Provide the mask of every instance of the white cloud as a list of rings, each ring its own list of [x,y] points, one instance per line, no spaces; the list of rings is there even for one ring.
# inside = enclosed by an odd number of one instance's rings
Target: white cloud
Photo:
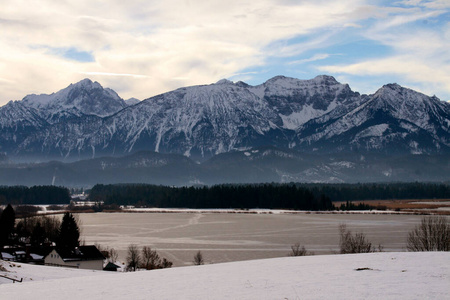
[[[400,26],[406,24],[420,20],[424,20],[430,18],[432,18],[438,16],[444,12],[445,11],[431,11],[429,12],[424,12],[409,14],[404,14],[392,16],[393,17],[386,19],[388,20],[383,20],[383,22],[379,22],[375,28],[371,31],[379,31],[388,30],[392,27]]]
[[[437,94],[443,100],[449,100],[450,90],[450,45],[450,22],[441,27],[417,26],[416,21],[421,20],[432,20],[449,12],[440,10],[428,11],[415,8],[406,10],[396,11],[390,16],[376,21],[363,33],[364,37],[375,42],[376,44],[387,46],[390,52],[382,57],[369,58],[362,61],[358,58],[347,64],[324,65],[318,68],[322,71],[344,75],[367,76],[374,76],[390,78],[396,78],[400,84],[412,87],[429,95]],[[419,1],[408,1],[411,6]],[[436,1],[433,6],[442,8]],[[431,2],[421,3],[429,7]]]
[[[370,77],[371,76],[390,76],[394,75],[402,80],[399,84],[408,86],[413,85],[414,89],[422,92],[428,95],[434,95],[438,90],[446,94],[450,94],[450,87],[448,83],[450,82],[450,66],[447,65],[435,66],[421,60],[414,56],[408,55],[396,56],[383,59],[370,60],[363,62],[346,65],[322,66],[318,70],[340,74],[345,74]],[[358,90],[358,86],[354,87]],[[443,100],[450,100],[448,99],[440,99]]]
[[[115,73],[97,72],[81,72],[82,74],[89,75],[106,76],[116,76],[125,77],[142,78],[148,78],[148,76],[143,75],[131,74]]]
[[[214,82],[222,78],[232,77],[247,79],[253,77],[252,68],[259,67],[263,68],[270,57],[290,58],[298,63],[307,63],[327,58],[327,47],[339,42],[345,30],[356,30],[371,39],[398,50],[389,61],[418,53],[420,65],[425,65],[430,58],[448,48],[448,43],[442,40],[442,36],[432,33],[427,39],[431,46],[421,42],[419,37],[389,33],[386,28],[393,28],[421,19],[432,18],[442,12],[424,11],[418,8],[376,7],[363,0],[330,1],[299,1],[277,0],[243,1],[234,0],[226,1],[176,0],[154,1],[128,0],[94,0],[64,1],[43,0],[29,1],[3,0],[0,16],[0,105],[11,99],[19,99],[30,93],[50,93],[88,76],[105,86],[115,89],[123,98],[136,97],[141,99],[182,86]],[[95,61],[78,62],[50,53],[45,49],[72,49],[91,54]],[[338,72],[355,72],[345,66],[333,66],[323,69]],[[301,60],[295,57],[308,51],[318,51],[309,58]],[[446,1],[435,1],[422,4],[442,8]],[[374,19],[382,21],[373,26],[364,23]],[[437,65],[442,65],[443,59],[433,59]],[[356,69],[358,61],[348,65]],[[410,53],[408,46],[419,50]]]
[[[429,8],[438,9],[446,8],[450,8],[450,2],[447,0],[423,1],[425,0],[403,0],[405,1],[400,1],[394,4],[399,4],[413,6],[421,6]]]
[[[5,0],[0,13],[2,32],[0,39],[0,76],[8,81],[0,81],[1,94],[0,104],[10,99],[19,99],[31,92],[52,92],[88,75],[105,85],[115,89],[125,98],[134,96],[142,99],[174,88],[181,84],[201,84],[215,81],[253,66],[262,66],[271,52],[266,52],[268,46],[278,41],[287,40],[299,35],[308,34],[317,29],[336,26],[342,27],[344,23],[355,23],[344,14],[353,9],[362,1],[357,0],[317,3],[268,0],[242,2],[237,0],[225,1],[178,1],[174,0],[158,1],[89,1],[85,0],[65,2],[46,0],[28,2]],[[96,61],[85,63],[66,60],[43,50],[51,48],[75,49],[91,54]]]
[[[289,64],[302,64],[304,63],[316,61],[325,59],[331,56],[329,55],[331,54],[322,53],[318,53],[320,54],[316,54],[309,58],[305,59],[298,60],[290,62]]]

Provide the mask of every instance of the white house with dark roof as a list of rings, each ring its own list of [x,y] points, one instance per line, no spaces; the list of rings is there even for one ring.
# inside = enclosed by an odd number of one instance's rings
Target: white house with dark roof
[[[54,248],[50,253],[46,255],[44,259],[45,265],[52,266],[75,268],[83,269],[102,270],[105,258],[98,249],[94,246],[80,246],[72,250]]]

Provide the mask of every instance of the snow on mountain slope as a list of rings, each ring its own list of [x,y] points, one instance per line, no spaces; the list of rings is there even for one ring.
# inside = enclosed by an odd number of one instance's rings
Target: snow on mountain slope
[[[382,253],[314,256],[291,257],[208,265],[126,273],[108,272],[93,272],[89,273],[85,270],[66,269],[67,275],[60,273],[52,279],[45,279],[46,275],[61,270],[55,267],[24,265],[20,267],[7,267],[9,276],[24,278],[24,283],[0,284],[0,293],[4,299],[164,299],[390,299],[447,299],[450,292],[449,282],[450,274],[450,256],[448,252],[431,252],[393,253]]]
[[[222,81],[216,84],[183,88],[145,100],[138,104],[128,108],[105,120],[105,125],[100,134],[105,134],[114,138],[120,138],[127,146],[127,151],[135,150],[143,140],[147,140],[152,150],[159,151],[174,151],[190,156],[192,151],[197,153],[201,156],[224,152],[243,145],[248,135],[261,136],[266,132],[278,128],[271,120],[276,119],[276,115],[268,108],[266,103],[248,91],[237,86],[232,83]]]
[[[441,101],[435,97],[429,97],[425,95],[406,88],[401,87],[397,84],[389,84],[384,86],[375,93],[373,98],[377,108],[386,110],[395,118],[408,121],[438,137],[439,133],[447,133],[448,138],[450,134],[450,104],[446,102]],[[442,128],[443,132],[440,132]]]
[[[339,84],[334,78],[327,76],[319,76],[314,79],[307,81],[278,76],[259,86],[253,87],[240,82],[236,83],[223,79],[215,84],[183,88],[144,100],[140,104],[122,111],[105,122],[107,129],[101,132],[113,138],[120,136],[127,146],[125,151],[140,150],[141,144],[146,143],[151,150],[181,153],[188,156],[207,157],[220,153],[257,146],[273,144],[275,141],[268,141],[267,136],[279,136],[277,144],[286,147],[289,143],[290,130],[311,119],[324,114],[349,101],[348,96],[355,98],[358,94],[352,92],[347,85]]]
[[[28,127],[42,127],[46,125],[46,121],[39,117],[39,116],[35,110],[29,108],[24,105],[19,101],[10,101],[4,106],[0,108],[0,127],[3,131],[8,128],[15,128],[16,131]]]
[[[309,80],[302,80],[280,76],[275,77],[260,85],[251,86],[242,82],[220,81],[214,84],[182,88],[150,98],[129,106],[114,92],[86,79],[51,95],[31,95],[16,103],[21,103],[36,121],[41,117],[39,125],[27,127],[27,131],[15,126],[14,120],[4,122],[5,132],[15,131],[23,138],[14,140],[12,135],[4,135],[0,141],[4,151],[18,155],[44,155],[46,159],[57,158],[84,158],[102,155],[121,155],[141,150],[180,154],[202,161],[220,153],[264,146],[291,148],[302,151],[317,151],[326,153],[352,151],[371,151],[389,153],[392,149],[404,153],[446,153],[450,151],[450,104],[393,84],[386,85],[372,95],[362,95],[352,91],[348,85],[339,83],[331,76],[322,75]],[[0,107],[0,114],[9,114],[6,107]]]
[[[10,101],[4,106],[0,108],[0,152],[7,152],[11,149],[14,149],[24,141],[31,133],[44,128],[48,125],[46,121],[41,118],[34,110],[25,106],[19,101]]]
[[[357,101],[359,94],[352,91],[348,85],[339,83],[331,76],[322,75],[310,80],[302,80],[280,76],[274,77],[263,84],[259,86],[249,88],[249,90],[267,101],[273,110],[275,110],[283,120],[282,127],[288,129],[294,129],[310,120],[321,116],[348,102]]]
[[[41,113],[41,115],[51,123],[55,123],[59,122],[60,118],[67,115],[74,116],[90,115],[91,114],[103,117],[110,115],[126,107],[125,101],[118,96],[112,89],[104,88],[97,82],[93,82],[89,79],[85,79],[75,84],[70,84],[68,87],[50,95],[45,94],[37,95],[29,95],[22,99],[22,103],[26,106],[34,108]]]
[[[321,147],[330,147],[330,144],[339,144],[342,148],[364,150],[380,150],[389,151],[395,148],[401,151],[421,153],[430,153],[442,149],[448,149],[450,145],[450,119],[450,104],[441,101],[434,97],[429,97],[420,93],[401,87],[395,83],[384,86],[359,106],[336,118],[331,118],[327,115],[311,121],[297,131],[301,144],[322,143]]]

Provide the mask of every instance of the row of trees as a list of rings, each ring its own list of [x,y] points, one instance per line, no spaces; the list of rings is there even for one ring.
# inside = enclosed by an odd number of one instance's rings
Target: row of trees
[[[47,186],[35,186],[31,187],[19,186],[0,186],[0,205],[9,203],[18,205],[21,204],[70,204],[70,193],[68,189],[63,187]]]
[[[328,210],[335,209],[329,198],[323,195],[315,196],[307,189],[290,184],[281,185],[277,184],[259,184],[257,185],[220,185],[209,187],[183,187],[179,188],[163,186],[147,185],[96,185],[91,189],[89,197],[91,201],[99,202],[102,201],[106,204],[131,205],[169,208],[174,207],[199,208],[258,208],[281,209],[318,210]]]
[[[406,247],[408,251],[450,251],[450,224],[449,219],[444,216],[429,216],[421,219],[421,222],[413,230],[409,232],[407,239]],[[382,250],[382,246],[380,244],[376,249],[363,233],[352,234],[350,230],[348,230],[344,224],[339,227],[340,235],[340,253],[344,254],[349,253],[368,253]]]
[[[15,243],[17,244],[30,243],[32,247],[37,247],[49,244],[54,241],[56,242],[60,236],[61,219],[54,216],[33,216],[31,217],[25,217],[19,220],[16,226],[15,233],[17,237]]]
[[[288,208],[311,209],[308,207],[318,207],[318,209],[330,209],[330,201],[341,201],[395,199],[428,199],[432,198],[445,199],[450,198],[450,185],[446,184],[424,183],[378,183],[356,184],[275,184],[233,185],[220,185],[209,187],[186,187],[178,188],[163,186],[130,184],[126,185],[96,185],[90,192],[90,200],[95,201],[103,201],[107,204],[132,205],[142,205],[162,207],[183,207],[202,208],[206,207],[217,208],[263,207],[268,208]],[[31,187],[19,186],[0,186],[0,204],[70,204],[70,192],[67,188],[50,186],[35,186]],[[73,193],[84,191],[72,189]]]
[[[422,218],[420,223],[413,230],[409,232],[407,239],[406,247],[408,251],[450,251],[450,224],[449,219],[443,216],[430,216]],[[383,246],[374,247],[371,242],[364,233],[360,232],[353,233],[347,228],[346,224],[341,224],[339,227],[339,234],[340,238],[339,243],[339,254],[360,253],[369,253],[383,250]],[[298,243],[291,247],[291,256],[296,256],[313,255]]]
[[[347,202],[343,203],[337,208],[342,211],[359,210],[364,210],[379,209],[381,208],[385,210],[387,208],[385,207],[377,206],[377,207],[367,204],[362,203],[356,204],[352,203],[354,202],[346,201]]]
[[[450,198],[450,185],[427,183],[383,183],[361,184],[274,184],[232,185],[218,185],[210,187],[183,187],[177,188],[173,187],[150,185],[119,185],[95,185],[90,192],[90,201],[102,201],[106,204],[131,205],[161,207],[215,208],[277,208],[311,210],[326,210],[333,209],[332,201],[346,201],[384,199],[415,199]],[[340,209],[363,209],[362,207],[351,207],[348,201]],[[371,208],[367,205],[364,209]]]
[[[126,271],[135,271],[139,268],[143,268],[147,270],[168,268],[172,267],[173,263],[167,260],[166,258],[160,257],[158,253],[150,247],[144,246],[140,252],[137,244],[129,244],[127,251],[127,264]]]
[[[298,186],[309,190],[316,196],[325,195],[334,201],[376,200],[403,199],[446,199],[450,198],[450,184],[424,183],[414,182],[412,183],[371,183],[349,184],[297,184]]]
[[[7,245],[19,245],[30,244],[34,247],[49,245],[53,242],[61,248],[73,249],[80,245],[80,231],[76,217],[72,213],[66,212],[61,220],[52,216],[37,216],[21,218],[16,225],[16,215],[13,207],[9,204],[3,211],[0,216],[0,247]]]

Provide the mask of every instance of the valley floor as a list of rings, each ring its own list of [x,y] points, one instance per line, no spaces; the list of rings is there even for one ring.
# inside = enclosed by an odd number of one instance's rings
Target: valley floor
[[[0,261],[1,267],[0,275],[25,279],[23,283],[13,283],[0,277],[0,294],[3,299],[450,299],[450,252],[383,252],[367,254],[290,257],[218,264],[126,273],[78,270],[20,264]]]

